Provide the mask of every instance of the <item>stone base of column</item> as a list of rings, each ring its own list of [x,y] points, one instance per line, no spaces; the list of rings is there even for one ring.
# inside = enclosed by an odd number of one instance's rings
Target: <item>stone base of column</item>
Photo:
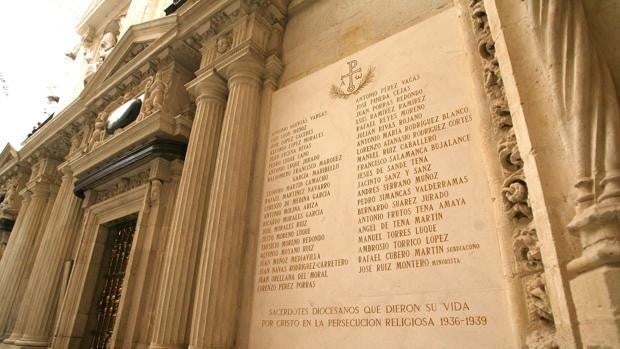
[[[2,339],[2,343],[7,344],[16,344],[16,341],[20,339],[21,336],[22,335],[13,333],[9,335],[3,340]]]
[[[183,345],[168,345],[151,343],[148,348],[151,349],[182,349],[186,347]]]
[[[51,343],[45,338],[34,338],[22,337],[22,338],[15,341],[15,345],[23,347],[34,347],[38,348],[43,347],[49,347]]]
[[[620,315],[617,311],[620,305],[620,266],[604,266],[577,276],[570,282],[574,302],[578,305],[576,308],[582,340],[584,347],[593,348],[616,348],[620,342]]]
[[[43,343],[39,343],[39,345],[33,345],[19,344],[15,343],[11,344],[3,342],[4,343],[0,343],[0,349],[35,349],[46,348],[50,346],[50,343],[48,342]]]
[[[620,306],[620,250],[620,205],[614,199],[607,202],[595,204],[578,214],[568,226],[569,230],[580,237],[583,250],[581,256],[568,263],[567,269],[574,276],[570,283],[578,320],[583,346],[589,348],[617,348],[620,341],[620,314],[617,310]]]
[[[58,336],[53,338],[51,347],[56,348],[63,348],[61,349],[70,348],[80,348],[81,346],[80,347],[81,338],[64,336]]]

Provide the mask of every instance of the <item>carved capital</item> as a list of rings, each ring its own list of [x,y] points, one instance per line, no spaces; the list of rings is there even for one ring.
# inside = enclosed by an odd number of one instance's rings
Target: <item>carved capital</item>
[[[60,173],[58,172],[58,168],[60,161],[53,158],[46,154],[31,159],[32,164],[31,169],[31,176],[28,185],[28,189],[31,189],[35,187],[39,188],[38,191],[47,191],[48,193],[53,190],[52,186],[57,186],[60,178]]]
[[[265,70],[264,61],[255,55],[249,54],[233,62],[227,67],[228,75],[229,76],[228,81],[229,87],[239,83],[254,83],[256,84],[261,83]]]
[[[207,75],[199,77],[187,85],[188,92],[195,97],[197,103],[204,99],[211,99],[225,102],[228,92],[226,81],[214,71]]]

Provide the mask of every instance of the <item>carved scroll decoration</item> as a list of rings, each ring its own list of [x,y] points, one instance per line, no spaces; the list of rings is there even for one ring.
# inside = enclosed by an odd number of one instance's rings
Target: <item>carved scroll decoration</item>
[[[516,275],[521,281],[527,312],[527,332],[525,340],[528,348],[546,349],[558,348],[555,338],[555,324],[545,284],[544,271],[536,229],[529,199],[527,182],[523,170],[523,165],[513,128],[511,115],[505,93],[500,67],[495,52],[495,43],[492,37],[486,11],[482,0],[471,0],[470,7],[474,34],[478,44],[478,52],[482,62],[484,86],[493,120],[501,139],[498,149],[498,155],[504,177],[502,196],[507,217],[513,222],[513,247],[516,270]]]

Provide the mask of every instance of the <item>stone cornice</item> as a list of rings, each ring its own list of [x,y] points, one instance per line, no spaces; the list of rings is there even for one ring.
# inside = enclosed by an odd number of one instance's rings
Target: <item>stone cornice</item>
[[[80,175],[75,185],[74,193],[80,197],[84,197],[84,192],[95,187],[95,186],[104,182],[114,176],[116,176],[120,173],[124,173],[144,164],[155,158],[163,158],[167,160],[184,159],[186,148],[186,144],[182,142],[162,139],[155,139],[150,142],[115,157],[91,170],[87,173]]]
[[[142,121],[130,125],[118,135],[109,138],[85,156],[80,156],[75,159],[70,159],[68,165],[77,177],[84,172],[104,162],[109,158],[123,152],[132,147],[139,146],[147,140],[156,137],[160,137],[170,139],[183,139],[189,136],[188,130],[181,130],[174,119],[169,115],[162,111],[155,114]]]

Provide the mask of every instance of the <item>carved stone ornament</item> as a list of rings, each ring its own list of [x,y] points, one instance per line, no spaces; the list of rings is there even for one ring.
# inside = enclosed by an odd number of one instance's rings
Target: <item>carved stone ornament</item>
[[[222,54],[226,52],[230,49],[232,43],[232,39],[229,33],[228,35],[223,35],[218,38],[216,42],[216,49],[219,54]]]
[[[500,66],[495,53],[495,46],[484,5],[483,0],[470,0],[470,7],[473,30],[476,38],[483,71],[483,83],[492,117],[497,129],[498,137],[501,141],[498,145],[498,158],[504,174],[503,187],[501,191],[507,216],[512,223],[513,231],[512,235],[514,258],[518,276],[523,286],[523,295],[527,309],[527,331],[525,341],[528,348],[547,349],[558,348],[555,338],[555,328],[553,315],[544,281],[544,267],[541,256],[539,242],[531,207],[529,202],[527,182],[523,172],[523,163],[513,128],[512,119],[505,92]]]
[[[555,332],[553,316],[543,273],[539,273],[530,278],[526,283],[526,291],[529,297],[528,310],[530,317],[539,319],[538,324],[530,330],[526,343],[528,348],[543,349],[557,349],[559,347],[555,339]]]
[[[144,103],[138,120],[141,120],[154,113],[163,109],[165,94],[169,87],[169,83],[164,80],[164,71],[158,71],[154,77],[148,77],[145,90]]]
[[[513,249],[518,261],[524,263],[532,270],[542,270],[542,260],[538,238],[535,230],[523,229],[516,232],[513,237]]]
[[[103,111],[98,114],[94,124],[94,129],[88,141],[85,150],[84,148],[84,153],[87,153],[91,151],[102,142],[105,138],[106,133],[105,128],[106,122],[108,115],[107,111]]]
[[[97,192],[97,202],[101,202],[109,199],[123,193],[147,183],[149,180],[150,168],[147,168],[129,177],[122,178],[115,183],[110,188],[103,190]]]
[[[151,205],[153,205],[159,202],[161,195],[162,185],[163,187],[162,181],[156,179],[151,181],[150,191],[150,195],[149,200]]]
[[[519,169],[508,177],[504,182],[504,188],[501,190],[504,198],[505,208],[506,212],[515,220],[525,219],[529,220],[533,219],[531,208],[528,199],[528,191],[522,169]]]
[[[87,53],[85,59],[88,65],[84,78],[84,84],[87,84],[90,79],[108,57],[118,42],[118,37],[120,33],[120,18],[117,18],[108,23],[104,30],[97,52],[97,56],[95,58],[93,51]]]
[[[18,193],[18,184],[16,178],[10,178],[6,186],[6,190],[3,201],[0,204],[0,211],[9,211],[17,209],[18,197],[17,199]]]

